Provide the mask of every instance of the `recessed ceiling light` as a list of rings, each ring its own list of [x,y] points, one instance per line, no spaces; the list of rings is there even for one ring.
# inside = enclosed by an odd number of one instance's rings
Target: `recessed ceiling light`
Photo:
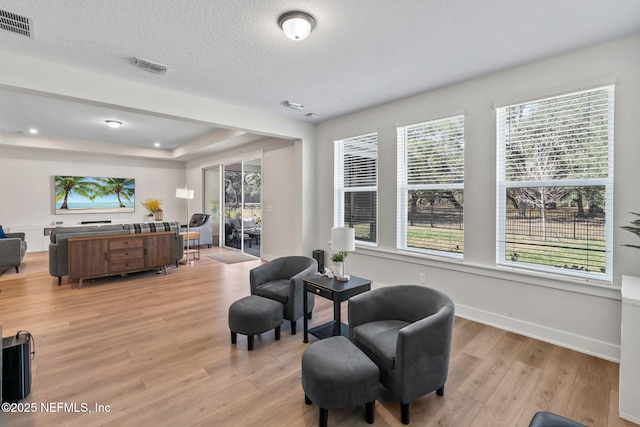
[[[29,133],[32,134],[37,134],[38,132],[38,130],[34,128],[30,128],[32,129],[29,129]]]
[[[118,128],[122,126],[122,122],[113,120],[106,120],[105,123],[111,128],[117,129]]]
[[[154,142],[154,147],[159,148],[161,145],[159,142]]]

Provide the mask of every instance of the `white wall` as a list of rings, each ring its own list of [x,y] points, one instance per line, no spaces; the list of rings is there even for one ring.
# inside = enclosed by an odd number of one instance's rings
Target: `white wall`
[[[262,182],[263,186],[262,199],[263,210],[262,214],[263,228],[261,237],[262,249],[262,259],[271,259],[281,256],[305,253],[303,248],[301,230],[302,219],[299,208],[298,188],[302,180],[299,170],[296,166],[299,161],[296,148],[297,142],[272,138],[264,139],[232,150],[228,150],[196,160],[187,163],[187,174],[189,178],[190,186],[196,189],[193,205],[203,207],[202,194],[202,168],[239,161],[256,154],[262,156]]]
[[[441,289],[453,297],[458,314],[616,361],[619,357],[620,331],[620,280],[622,274],[640,275],[639,250],[621,247],[620,243],[633,242],[633,236],[617,228],[631,220],[630,211],[640,211],[640,194],[637,190],[640,128],[640,34],[540,61],[325,122],[317,126],[316,163],[327,167],[317,167],[316,191],[319,199],[327,202],[317,204],[317,243],[329,253],[328,242],[332,224],[333,140],[372,131],[379,131],[379,244],[376,250],[359,249],[347,259],[348,273],[370,278],[381,284],[418,283],[419,273],[426,273],[427,285]],[[496,140],[494,104],[504,101],[524,101],[590,87],[593,82],[615,81],[615,140],[614,283],[605,288],[543,275],[525,275],[495,267]],[[395,251],[396,189],[396,126],[442,117],[461,112],[465,114],[465,252],[463,262],[449,262],[433,258],[404,256]]]
[[[181,201],[175,198],[175,189],[184,184],[184,162],[178,162],[149,160],[111,156],[100,156],[84,154],[33,149],[9,148],[0,146],[0,158],[2,162],[0,169],[0,187],[2,195],[0,206],[0,224],[13,230],[27,232],[29,252],[47,250],[43,237],[43,227],[48,226],[59,220],[66,224],[77,224],[83,221],[110,220],[114,222],[127,222],[144,221],[148,212],[141,204],[148,196],[163,200],[162,208],[165,221],[176,221],[185,222]],[[134,178],[136,186],[135,201],[135,213],[101,214],[72,214],[56,215],[54,206],[55,202],[54,185],[53,179],[54,175],[65,175]]]

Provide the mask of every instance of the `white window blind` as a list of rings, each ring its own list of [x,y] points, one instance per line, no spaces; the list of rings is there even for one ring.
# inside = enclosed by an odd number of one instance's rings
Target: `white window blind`
[[[378,133],[372,133],[334,141],[334,226],[338,227],[347,226],[355,228],[356,240],[362,242],[377,243],[377,186],[378,164]]]
[[[612,260],[613,152],[614,90],[613,85],[561,96],[497,108],[498,171],[497,176],[497,260],[498,264],[611,280]]]
[[[463,194],[464,184],[464,115],[456,116],[403,127],[397,128],[398,172],[397,245],[399,249],[420,252],[436,251],[453,256],[461,256],[464,248]]]

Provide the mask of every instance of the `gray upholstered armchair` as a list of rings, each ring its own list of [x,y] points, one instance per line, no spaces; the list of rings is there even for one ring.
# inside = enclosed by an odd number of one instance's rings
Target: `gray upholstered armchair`
[[[212,219],[211,215],[205,214],[197,213],[192,215],[189,225],[189,232],[199,232],[199,240],[194,240],[190,241],[190,248],[197,244],[202,245],[206,245],[210,248],[213,242],[212,225]],[[180,232],[187,232],[187,225],[182,225]],[[185,247],[187,243],[185,239],[184,243]]]
[[[16,272],[19,272],[19,267],[23,259],[27,249],[27,243],[25,240],[25,233],[21,232],[15,233],[6,233],[6,238],[0,238],[0,268],[7,267],[15,267]]]
[[[442,292],[422,286],[406,285],[378,288],[351,298],[348,303],[348,320],[351,341],[373,360],[380,369],[380,383],[384,386],[382,398],[401,403],[401,419],[404,424],[408,424],[410,403],[417,398],[434,391],[439,395],[443,395],[448,372],[454,316],[454,305],[450,298]]]
[[[281,302],[284,307],[284,319],[289,320],[291,324],[291,333],[296,335],[296,321],[303,316],[303,297],[307,294],[308,310],[307,314],[310,319],[314,304],[314,294],[305,292],[302,277],[317,275],[317,261],[313,258],[302,256],[288,256],[275,259],[250,270],[250,286],[251,294],[268,298]]]

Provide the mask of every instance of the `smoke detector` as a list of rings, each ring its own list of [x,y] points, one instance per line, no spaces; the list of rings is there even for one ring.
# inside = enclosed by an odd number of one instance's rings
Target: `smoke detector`
[[[32,18],[6,10],[0,9],[0,29],[31,38],[33,30],[32,25]]]
[[[157,63],[152,62],[144,59],[135,57],[133,60],[134,65],[139,68],[143,70],[157,74],[163,74],[167,72],[168,68],[167,66]]]

